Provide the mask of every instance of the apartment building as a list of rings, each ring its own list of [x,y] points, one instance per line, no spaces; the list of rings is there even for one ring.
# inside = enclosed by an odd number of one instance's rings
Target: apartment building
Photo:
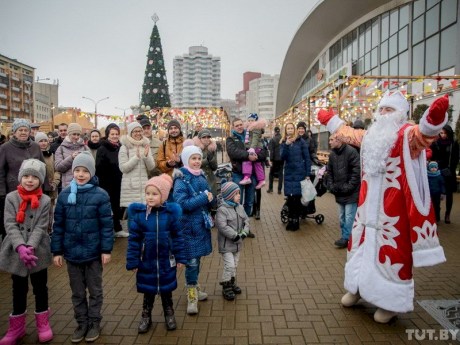
[[[36,122],[51,121],[52,116],[58,112],[55,111],[58,105],[58,97],[59,81],[54,79],[53,83],[34,82],[34,121]]]
[[[246,109],[248,113],[257,113],[259,117],[269,121],[273,120],[275,118],[276,106],[276,101],[279,78],[279,75],[272,75],[262,74],[259,78],[255,78],[249,82],[249,89],[246,93]]]

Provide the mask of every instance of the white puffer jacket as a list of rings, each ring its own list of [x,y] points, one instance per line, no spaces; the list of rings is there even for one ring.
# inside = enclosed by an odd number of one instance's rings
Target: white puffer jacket
[[[148,180],[148,173],[152,171],[155,167],[155,163],[150,152],[145,158],[144,155],[144,146],[150,144],[149,140],[145,137],[137,143],[132,137],[123,136],[120,141],[122,144],[119,151],[119,170],[123,173],[121,185],[121,190],[120,207],[128,207],[133,202],[145,202],[145,185]],[[137,157],[138,147],[141,158]]]

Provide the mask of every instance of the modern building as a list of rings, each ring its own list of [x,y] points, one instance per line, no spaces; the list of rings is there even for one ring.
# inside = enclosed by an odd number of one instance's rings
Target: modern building
[[[226,111],[231,121],[233,118],[238,117],[238,111],[236,101],[231,99],[222,99],[220,103],[221,107]]]
[[[190,46],[189,53],[181,56],[175,56],[173,63],[173,95],[172,106],[180,108],[211,107],[215,107],[220,106],[220,86],[221,82],[220,61],[220,57],[216,57],[209,54],[207,48],[203,46]]]
[[[245,72],[243,75],[243,89],[236,94],[235,97],[236,102],[237,106],[237,116],[241,118],[245,117],[248,113],[246,105],[246,93],[249,89],[249,82],[257,78],[260,78],[262,74],[258,72]]]
[[[17,118],[26,118],[33,122],[33,88],[34,72],[35,68],[18,61],[15,59],[0,55],[0,122],[12,122]]]
[[[59,81],[54,80],[52,84],[48,83],[38,82],[34,82],[34,121],[36,122],[51,121],[52,118],[58,105],[58,97]]]
[[[276,98],[279,79],[279,75],[270,76],[270,75],[263,74],[258,78],[254,79],[249,82],[249,89],[246,93],[246,109],[248,113],[258,113],[259,118],[263,118],[269,122],[275,118],[276,106]]]
[[[460,73],[459,18],[459,0],[374,0],[370,1],[356,0],[320,0],[307,16],[292,40],[285,57],[280,76],[277,97],[276,114],[279,115],[306,98],[326,81],[332,81],[343,75],[382,76],[437,76],[453,76]],[[425,79],[420,78],[419,82],[407,82],[408,93],[415,93],[417,87],[423,95],[414,102],[430,104],[435,96],[434,88],[431,96],[427,97],[423,90],[428,86],[423,84]],[[451,101],[454,105],[454,124],[457,117],[460,104],[460,92],[454,92]],[[444,86],[450,87],[448,80]]]

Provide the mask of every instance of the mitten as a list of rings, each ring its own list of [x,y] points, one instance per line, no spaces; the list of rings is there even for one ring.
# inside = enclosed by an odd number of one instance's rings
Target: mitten
[[[239,236],[242,237],[240,238],[244,240],[248,235],[248,232],[244,230],[241,230],[239,234]]]
[[[320,109],[317,116],[318,121],[323,125],[327,125],[327,124],[335,115],[332,109],[333,108],[328,109],[330,110]]]
[[[233,242],[235,242],[239,241],[241,237],[240,236],[238,233],[233,239]]]
[[[445,119],[447,110],[448,110],[449,104],[449,97],[447,93],[446,95],[435,100],[431,105],[427,116],[427,120],[430,124],[434,125],[438,125],[442,123]]]
[[[31,247],[26,247],[25,245],[21,245],[17,247],[17,251],[21,260],[27,268],[35,267],[36,266],[36,262],[38,259],[37,257],[33,255],[34,251],[32,247],[32,252],[29,248]]]

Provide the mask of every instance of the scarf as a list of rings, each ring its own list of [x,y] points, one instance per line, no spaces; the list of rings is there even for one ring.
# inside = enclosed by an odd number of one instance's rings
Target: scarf
[[[73,205],[77,204],[76,203],[76,197],[78,190],[84,190],[93,187],[93,184],[86,183],[85,185],[78,185],[75,180],[73,178],[70,184],[70,189],[71,191],[68,197],[68,204]]]
[[[234,130],[232,130],[232,135],[237,137],[238,139],[244,143],[244,142],[246,135],[246,130],[243,131],[243,133],[239,133]]]
[[[96,143],[94,143],[90,141],[89,142],[88,140],[87,145],[90,149],[96,150],[101,146],[101,142],[100,141]]]
[[[144,142],[144,138],[143,136],[141,140],[137,140],[132,137],[129,135],[126,136],[127,139],[132,145],[137,146],[142,146],[146,145],[146,142]]]
[[[27,191],[22,185],[18,185],[17,190],[19,195],[22,200],[19,207],[19,210],[16,217],[16,221],[19,223],[23,223],[25,219],[25,210],[26,212],[28,202],[31,202],[31,209],[37,209],[40,205],[40,199],[43,193],[41,187],[38,188],[32,191]]]
[[[202,172],[202,170],[200,169],[193,169],[188,166],[184,166],[192,175],[196,176],[200,176]]]
[[[441,174],[440,170],[439,169],[435,172],[431,172],[430,170],[427,171],[427,175],[430,176],[434,177],[435,176],[440,176]]]
[[[225,203],[226,203],[231,206],[234,207],[238,206],[238,204],[230,200],[225,200],[224,198]]]

